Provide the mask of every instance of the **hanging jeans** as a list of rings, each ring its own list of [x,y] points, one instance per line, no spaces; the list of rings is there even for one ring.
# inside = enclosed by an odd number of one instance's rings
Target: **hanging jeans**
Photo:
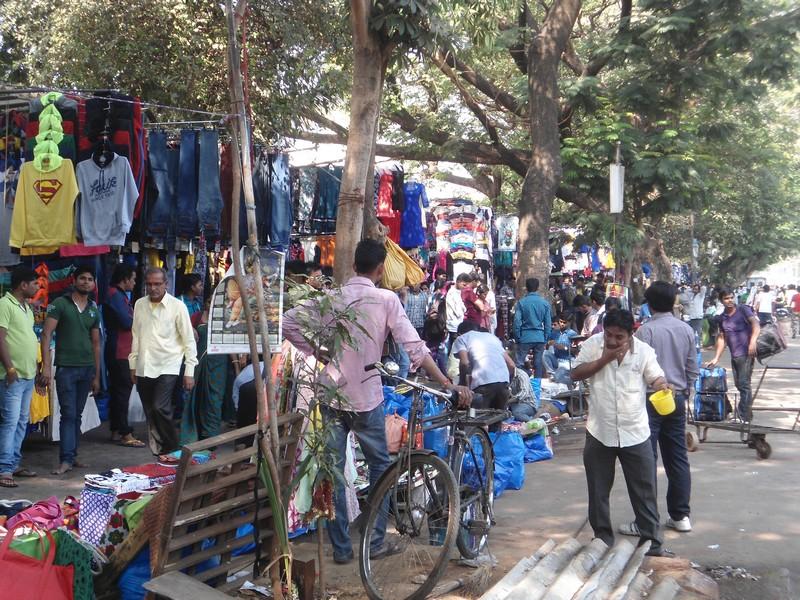
[[[220,185],[219,136],[217,130],[205,130],[199,131],[198,160],[198,181],[197,216],[199,223],[200,231],[213,238],[219,237],[221,233],[221,216],[223,208],[223,202]]]
[[[289,162],[287,154],[270,155],[270,197],[271,203],[270,226],[270,244],[274,249],[284,250],[288,249],[293,216],[290,183]]]
[[[193,130],[182,130],[180,136],[179,165],[179,173],[177,191],[176,233],[180,238],[192,238],[196,234],[197,228],[198,184],[197,153],[197,132]]]
[[[148,235],[156,237],[166,237],[172,233],[172,225],[176,207],[176,187],[178,178],[179,160],[179,150],[168,150],[166,143],[166,133],[161,131],[151,131],[149,139],[149,153],[150,167],[153,181],[158,193],[150,209],[149,220],[147,230]]]

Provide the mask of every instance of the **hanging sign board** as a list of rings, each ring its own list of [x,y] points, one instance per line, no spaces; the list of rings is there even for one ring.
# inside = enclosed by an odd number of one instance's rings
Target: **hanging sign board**
[[[261,274],[255,273],[255,262],[248,249],[243,247],[241,255],[245,274],[246,294],[242,294],[231,270],[215,289],[212,298],[208,333],[207,354],[250,354],[243,302],[247,299],[255,327],[259,352],[261,352],[261,340],[258,316],[256,290],[260,287],[263,294],[268,326],[270,348],[273,352],[281,350],[284,274],[284,253],[265,248],[259,251]]]
[[[616,214],[621,213],[623,209],[624,179],[625,166],[613,163],[610,167],[610,173],[609,177],[610,185],[610,214]]]

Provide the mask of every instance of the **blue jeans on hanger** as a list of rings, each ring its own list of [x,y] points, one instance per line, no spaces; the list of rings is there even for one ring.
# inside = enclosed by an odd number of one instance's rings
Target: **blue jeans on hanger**
[[[151,131],[149,137],[149,156],[150,168],[154,184],[158,193],[150,209],[147,230],[147,234],[156,237],[167,237],[172,231],[172,226],[176,205],[175,191],[178,177],[179,155],[178,150],[168,150],[166,133],[162,131]]]
[[[221,220],[221,215],[223,208],[223,201],[221,193],[219,175],[220,171],[219,158],[219,136],[217,131],[205,129],[199,132],[198,159],[198,183],[197,214],[200,230],[210,237],[216,237],[220,236]]]
[[[197,160],[197,132],[193,130],[182,130],[180,134],[179,165],[178,192],[177,197],[176,232],[179,237],[186,238],[192,238],[197,232],[198,177]]]
[[[293,217],[289,165],[288,155],[284,154],[270,155],[270,197],[271,203],[270,226],[270,246],[283,251],[289,248],[290,234]]]

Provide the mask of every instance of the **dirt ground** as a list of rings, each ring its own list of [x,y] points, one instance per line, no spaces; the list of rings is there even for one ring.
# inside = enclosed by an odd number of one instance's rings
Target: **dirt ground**
[[[800,434],[767,435],[774,452],[769,460],[758,460],[755,451],[740,443],[735,432],[709,431],[709,441],[733,443],[706,443],[690,456],[693,477],[692,518],[694,529],[690,534],[665,531],[665,546],[706,569],[718,567],[738,567],[754,578],[725,577],[719,581],[723,600],[782,600],[800,597],[800,503]],[[592,534],[586,522],[586,487],[582,462],[584,423],[576,421],[564,427],[555,441],[555,459],[526,465],[526,481],[523,490],[506,492],[495,504],[497,526],[492,530],[490,549],[498,561],[489,581],[496,581],[524,556],[531,554],[550,537],[558,542],[575,534],[588,543]],[[147,449],[126,448],[110,443],[106,424],[82,436],[79,459],[90,464],[90,469],[77,470],[60,477],[48,474],[58,461],[58,445],[34,436],[25,442],[23,465],[39,472],[39,478],[19,480],[20,488],[0,490],[0,498],[36,500],[52,496],[80,495],[84,473],[99,472],[116,466],[145,463],[152,459]],[[795,391],[800,385],[800,371],[769,371],[755,406],[800,407]],[[327,542],[325,567],[331,589],[338,590],[337,598],[363,598],[356,562],[343,566],[333,564]],[[612,516],[616,524],[633,519],[620,470],[612,496]],[[756,413],[755,423],[791,427],[794,418],[786,413]],[[790,349],[774,359],[774,364],[800,366],[800,343],[791,342]],[[316,538],[313,534],[296,541],[298,557],[316,556]],[[664,493],[666,482],[663,469],[659,468],[660,510],[666,516]],[[445,578],[469,573],[463,568],[449,570]],[[762,371],[758,366],[752,380],[757,383]],[[471,597],[464,592],[448,598]],[[144,435],[141,424],[137,433]]]

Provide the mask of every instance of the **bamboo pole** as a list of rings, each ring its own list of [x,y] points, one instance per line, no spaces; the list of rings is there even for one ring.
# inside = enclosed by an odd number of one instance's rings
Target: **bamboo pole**
[[[236,26],[232,0],[226,0],[226,12],[228,31],[228,61],[230,85],[231,113],[236,117],[230,124],[234,161],[234,215],[238,216],[241,186],[243,182],[248,232],[247,247],[251,250],[252,270],[256,279],[256,306],[259,320],[262,354],[264,365],[264,379],[260,376],[257,337],[248,300],[240,249],[238,219],[232,219],[232,232],[234,275],[241,294],[246,323],[257,398],[260,432],[268,424],[271,444],[267,445],[261,435],[258,440],[267,464],[276,494],[276,504],[272,509],[280,515],[286,515],[282,500],[280,474],[277,464],[279,456],[279,437],[277,421],[277,404],[274,392],[271,371],[272,360],[265,306],[262,288],[262,280],[252,179],[251,146],[245,106],[240,61],[240,52],[236,40]],[[282,598],[282,587],[275,546],[273,544],[273,556],[271,574],[273,594],[276,599]],[[287,583],[291,588],[291,557],[289,549],[287,559]],[[237,7],[243,16],[246,0],[241,0]],[[281,540],[281,547],[288,546],[285,540]]]

